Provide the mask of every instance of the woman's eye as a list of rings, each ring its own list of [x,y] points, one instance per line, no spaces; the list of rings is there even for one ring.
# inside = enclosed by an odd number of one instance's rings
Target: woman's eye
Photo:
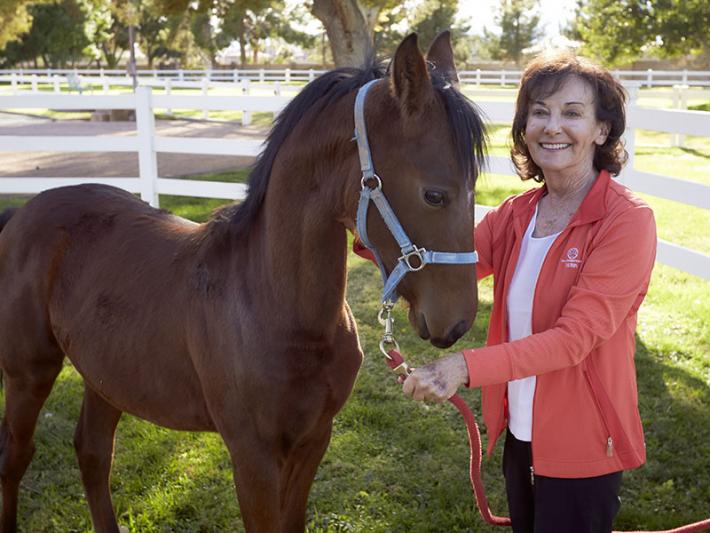
[[[444,192],[435,190],[426,190],[424,195],[426,202],[433,206],[437,206],[437,207],[445,205],[446,200],[446,196]]]
[[[536,109],[532,111],[532,115],[535,116],[543,116],[546,114],[544,110],[540,109]]]

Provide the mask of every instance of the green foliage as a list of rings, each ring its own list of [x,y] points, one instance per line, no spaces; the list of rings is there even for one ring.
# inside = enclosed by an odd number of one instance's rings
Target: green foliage
[[[222,21],[220,30],[216,36],[217,41],[220,47],[226,46],[235,39],[240,45],[240,65],[245,66],[249,61],[247,51],[251,51],[251,63],[257,63],[262,45],[266,39],[281,40],[286,43],[294,43],[307,47],[315,45],[315,37],[297,29],[295,24],[301,22],[304,12],[297,7],[288,8],[283,0],[246,0],[238,2],[222,0],[215,0],[211,13]],[[287,54],[282,51],[283,56]]]
[[[16,39],[23,33],[29,30],[31,23],[31,15],[26,8],[32,3],[38,3],[31,0],[3,0],[0,4],[0,51],[8,43]]]
[[[540,17],[538,0],[501,0],[495,19],[500,28],[500,35],[494,33],[484,29],[484,38],[488,43],[491,56],[495,59],[510,60],[520,65],[524,50],[534,44],[541,34],[539,27]]]
[[[72,66],[83,57],[83,51],[90,43],[84,29],[86,18],[85,6],[78,0],[63,0],[51,3],[36,3],[29,6],[28,11],[32,18],[32,22],[28,32],[23,34],[16,41],[9,43],[6,48],[5,61],[8,65],[21,60],[32,60],[36,62],[36,58],[41,58],[45,66],[56,68],[64,68],[68,66]]]
[[[611,66],[633,61],[643,55],[657,55],[663,57],[674,57],[687,54],[697,54],[710,51],[710,2],[703,0],[669,1],[663,0],[649,0],[645,2],[639,2],[635,0],[579,0],[576,20],[572,31],[584,41],[583,52],[596,58]]]
[[[117,5],[109,0],[84,0],[86,13],[85,32],[90,43],[84,50],[85,55],[95,61],[99,66],[103,64],[111,70],[115,68],[129,47],[128,29],[119,18]]]
[[[375,44],[378,56],[383,57],[392,57],[398,45],[407,34],[415,31],[418,35],[420,47],[426,49],[436,36],[444,30],[450,30],[452,34],[452,42],[457,63],[464,64],[469,61],[471,55],[473,38],[467,35],[471,26],[457,20],[456,16],[459,4],[459,0],[421,0],[413,10],[402,4],[382,10],[379,15],[378,23],[375,29]],[[400,28],[407,26],[406,31]]]

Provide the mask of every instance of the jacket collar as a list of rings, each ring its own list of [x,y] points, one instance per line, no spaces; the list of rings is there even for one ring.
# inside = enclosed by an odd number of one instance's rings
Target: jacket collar
[[[601,170],[594,183],[570,221],[567,227],[591,223],[602,218],[606,213],[607,209],[606,202],[606,194],[612,178],[607,170]],[[521,235],[530,222],[540,198],[547,192],[546,185],[526,192],[514,199],[512,205],[514,222],[516,231]]]

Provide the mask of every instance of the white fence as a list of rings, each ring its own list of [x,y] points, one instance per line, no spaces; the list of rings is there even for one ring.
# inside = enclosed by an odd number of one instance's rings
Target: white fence
[[[35,108],[65,110],[90,109],[132,109],[136,111],[137,135],[124,137],[108,136],[80,137],[0,136],[0,152],[137,152],[139,157],[139,176],[120,178],[87,177],[82,178],[0,177],[0,194],[33,194],[49,188],[65,185],[101,181],[139,194],[146,201],[157,207],[159,194],[235,199],[244,199],[247,186],[240,184],[160,178],[157,172],[157,152],[245,156],[256,156],[262,148],[262,141],[206,138],[156,136],[154,117],[155,108],[258,111],[277,113],[291,100],[285,96],[244,96],[154,95],[149,87],[139,87],[136,94],[108,95],[57,95],[49,93],[0,96],[0,109]],[[640,108],[635,103],[635,91],[631,89],[626,145],[631,159],[619,179],[633,190],[705,209],[710,209],[710,187],[699,183],[636,170],[634,166],[634,136],[636,128],[660,131],[682,135],[710,136],[710,116],[707,112]],[[710,255],[659,240],[657,260],[669,265],[710,280]],[[512,123],[514,107],[512,102],[479,101],[477,102],[492,123]],[[514,176],[509,158],[492,156],[489,160],[490,172]],[[487,206],[477,206],[477,215],[482,215]]]
[[[235,82],[245,80],[262,82],[277,81],[286,83],[310,81],[326,71],[317,69],[263,69],[254,69],[188,70],[184,69],[162,70],[138,70],[135,75],[140,79],[170,79],[176,81],[198,81],[206,78],[211,81],[230,81]],[[660,87],[678,85],[685,85],[695,87],[710,87],[710,71],[676,70],[613,70],[614,76],[623,81],[639,82],[645,87]],[[91,69],[10,69],[0,71],[0,78],[9,79],[14,75],[21,77],[34,75],[49,77],[54,76],[62,78],[71,77],[130,77],[125,70]],[[487,70],[477,69],[458,71],[462,83],[481,85],[515,85],[519,82],[521,70]]]

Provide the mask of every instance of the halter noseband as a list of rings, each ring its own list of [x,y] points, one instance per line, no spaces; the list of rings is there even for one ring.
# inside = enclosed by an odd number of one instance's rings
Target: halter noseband
[[[429,263],[450,264],[475,264],[478,259],[477,252],[440,252],[427,250],[414,245],[405,232],[385,196],[382,190],[382,182],[379,176],[375,173],[367,136],[364,114],[364,106],[367,92],[377,80],[372,80],[359,89],[356,97],[354,109],[355,134],[362,173],[360,198],[357,213],[357,229],[361,242],[373,252],[380,270],[384,285],[382,299],[383,303],[394,303],[397,299],[396,287],[407,273],[421,270]],[[367,232],[367,213],[370,200],[374,203],[388,228],[400,247],[401,254],[394,269],[388,277],[385,267],[377,250],[369,240]]]

